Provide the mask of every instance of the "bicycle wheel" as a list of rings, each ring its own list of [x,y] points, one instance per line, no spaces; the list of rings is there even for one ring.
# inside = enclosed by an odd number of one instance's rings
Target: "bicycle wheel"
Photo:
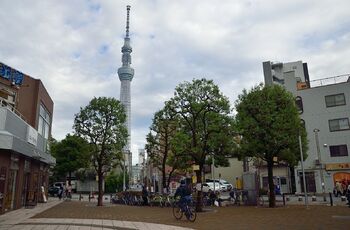
[[[179,205],[177,202],[174,202],[173,207],[173,213],[174,217],[178,220],[182,218],[183,214]]]
[[[194,222],[196,219],[196,208],[194,206],[190,205],[191,206],[187,206],[187,212],[186,217],[190,222]]]

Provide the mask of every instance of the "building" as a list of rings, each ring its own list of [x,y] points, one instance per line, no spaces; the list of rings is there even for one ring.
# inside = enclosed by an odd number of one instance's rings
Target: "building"
[[[119,78],[121,82],[120,95],[120,102],[124,105],[127,117],[126,121],[126,125],[128,132],[128,140],[127,144],[124,148],[124,156],[125,164],[127,167],[127,171],[131,179],[132,175],[131,176],[132,171],[131,169],[132,163],[132,155],[130,146],[131,140],[130,136],[131,132],[130,130],[131,128],[131,96],[130,85],[134,75],[134,69],[130,67],[131,63],[131,55],[132,49],[130,45],[129,28],[129,20],[130,6],[127,6],[127,12],[126,31],[126,35],[124,39],[124,44],[121,50],[122,52],[122,67],[119,68],[118,71]]]
[[[35,205],[39,202],[45,202],[48,186],[48,180],[50,167],[55,164],[55,160],[50,154],[50,150],[49,139],[51,135],[51,130],[53,110],[53,102],[41,81],[24,74],[0,62],[0,166],[0,213],[2,213],[30,205]]]
[[[304,161],[304,165],[308,192],[320,193],[324,193],[332,192],[336,181],[350,181],[350,158],[349,154],[350,142],[350,74],[310,81],[308,71],[307,64],[300,61],[295,62],[281,63],[263,62],[265,84],[281,84],[289,91],[295,95],[296,101],[302,121],[305,125],[309,146],[308,157]],[[296,192],[304,192],[301,165],[299,164],[295,169],[294,173],[295,177]]]

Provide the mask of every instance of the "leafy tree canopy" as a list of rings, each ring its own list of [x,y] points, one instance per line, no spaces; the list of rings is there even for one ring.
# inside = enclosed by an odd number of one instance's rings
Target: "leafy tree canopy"
[[[66,176],[69,175],[69,179],[72,172],[74,172],[80,168],[84,168],[89,166],[91,150],[89,144],[82,138],[78,136],[74,135],[67,134],[66,138],[58,142],[53,140],[52,144],[51,149],[52,154],[56,159],[56,165],[54,169],[54,172],[58,177],[66,179]]]
[[[228,160],[223,157],[233,154],[235,148],[233,118],[230,114],[231,112],[229,100],[220,91],[218,86],[214,84],[212,80],[201,79],[196,81],[196,79],[191,82],[185,82],[176,87],[174,95],[166,104],[167,108],[172,113],[179,117],[179,126],[173,141],[177,153],[181,152],[188,155],[195,164],[199,165],[200,170],[196,172],[197,176],[197,182],[201,183],[201,174],[206,158],[210,155],[214,155],[215,158],[220,157],[223,163]],[[197,210],[201,211],[200,202],[198,202]],[[198,199],[201,199],[201,193],[199,192]]]
[[[242,137],[240,144],[240,153],[244,156],[250,156],[259,158],[267,162],[269,187],[269,191],[274,191],[273,172],[274,159],[276,158],[280,161],[288,162],[290,165],[294,165],[300,160],[299,137],[300,134],[304,153],[307,153],[307,142],[305,129],[301,123],[293,95],[282,87],[278,85],[264,86],[261,84],[252,89],[248,93],[245,89],[236,102],[236,125]],[[274,192],[270,192],[270,207],[275,207],[275,196]]]
[[[119,161],[123,158],[122,151],[127,142],[128,136],[126,125],[125,127],[126,117],[124,106],[119,101],[113,98],[101,97],[97,98],[93,98],[85,108],[81,108],[79,113],[75,115],[74,126],[76,134],[85,139],[92,147],[92,163],[98,176],[99,190],[98,206],[102,206],[102,183],[104,174],[112,169],[118,161]]]
[[[307,147],[306,132],[301,122],[293,95],[285,90],[284,88],[278,85],[266,86],[261,85],[255,87],[248,93],[245,89],[236,102],[236,124],[242,137],[240,142],[241,152],[244,156],[254,156],[266,161],[272,161],[275,156],[281,161],[285,161],[294,166],[300,159],[299,142],[298,137],[300,132],[302,137],[303,149],[305,153],[307,152]],[[303,157],[306,158],[307,154]]]

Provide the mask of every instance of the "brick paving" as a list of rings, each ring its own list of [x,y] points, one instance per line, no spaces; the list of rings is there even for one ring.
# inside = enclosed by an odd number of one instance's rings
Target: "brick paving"
[[[196,229],[212,229],[216,230],[221,229],[295,229],[350,229],[350,208],[346,206],[340,206],[312,205],[307,209],[302,205],[291,205],[277,208],[233,206],[229,207],[219,207],[213,208],[209,211],[198,214],[195,223],[188,222],[187,220],[177,220],[173,217],[171,208],[145,207],[118,205],[112,205],[108,204],[102,207],[97,207],[95,203],[73,201],[68,202],[63,202],[53,207],[34,216],[33,218],[53,218],[76,219],[94,219],[109,220],[132,221],[133,223],[142,222],[179,226]]]

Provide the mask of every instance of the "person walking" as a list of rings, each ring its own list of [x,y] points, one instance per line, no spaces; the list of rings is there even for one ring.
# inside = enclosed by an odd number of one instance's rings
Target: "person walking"
[[[63,192],[64,190],[62,185],[60,185],[58,191],[58,196],[59,200],[61,200],[63,195]]]
[[[148,191],[145,185],[144,187],[143,185],[142,190],[142,194],[143,204],[144,206],[148,206]]]
[[[349,183],[346,190],[346,195],[348,203],[347,204],[350,209],[350,183]]]

